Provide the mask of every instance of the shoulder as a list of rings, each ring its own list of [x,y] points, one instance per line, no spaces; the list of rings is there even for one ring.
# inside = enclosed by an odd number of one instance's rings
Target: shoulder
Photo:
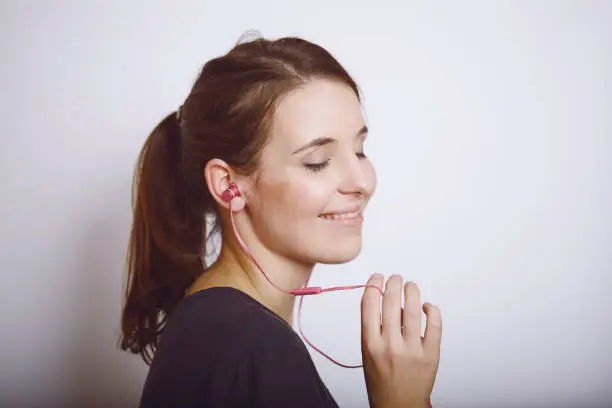
[[[273,352],[295,361],[297,359],[312,363],[309,353],[301,339],[289,324],[263,305],[245,293],[229,287],[217,287],[201,291],[186,297],[180,302],[170,316],[160,339],[153,365],[171,367],[175,370],[197,364],[208,368],[197,371],[210,376],[214,367],[227,367],[258,354],[266,356]],[[215,368],[215,373],[222,368]]]
[[[234,354],[263,347],[270,343],[300,343],[301,341],[291,326],[263,305],[245,293],[230,287],[214,287],[189,295],[182,300],[170,317],[162,337],[160,348],[166,343],[174,344],[178,342],[184,345],[192,343],[222,352],[224,348]]]
[[[252,406],[335,407],[335,403],[319,376],[308,351],[296,332],[282,319],[247,295],[232,288],[214,288],[186,297],[172,314],[160,341],[159,347],[149,373],[147,391],[158,387],[174,394],[180,389],[198,390],[194,398],[204,398],[207,406]],[[177,378],[182,378],[181,384],[174,384]],[[186,377],[191,384],[187,385]]]

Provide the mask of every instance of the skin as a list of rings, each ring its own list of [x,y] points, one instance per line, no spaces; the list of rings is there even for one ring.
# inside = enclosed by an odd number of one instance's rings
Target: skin
[[[350,212],[357,208],[364,209],[376,189],[376,175],[373,165],[364,154],[364,144],[367,134],[360,102],[352,90],[344,84],[324,79],[315,79],[288,93],[281,101],[273,117],[269,143],[264,147],[260,169],[249,177],[236,174],[228,164],[218,159],[209,161],[204,172],[210,192],[222,208],[223,243],[220,257],[201,278],[196,281],[188,293],[214,286],[230,286],[244,291],[272,310],[291,325],[294,298],[273,288],[245,256],[234,236],[229,219],[229,205],[221,199],[221,195],[231,182],[237,183],[243,197],[232,203],[236,224],[240,234],[257,261],[275,284],[287,290],[302,287],[310,276],[316,263],[336,264],[348,262],[359,255],[362,245],[362,222],[349,223],[321,218],[322,214]]]

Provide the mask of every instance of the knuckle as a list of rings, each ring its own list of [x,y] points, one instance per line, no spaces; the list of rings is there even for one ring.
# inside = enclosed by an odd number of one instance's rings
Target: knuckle
[[[405,345],[401,338],[396,340],[390,340],[385,343],[383,352],[386,357],[391,360],[394,360],[406,354]]]
[[[441,327],[442,323],[442,321],[439,315],[433,316],[431,315],[429,316],[428,325],[435,328],[440,327]]]
[[[407,313],[409,318],[413,319],[413,320],[421,317],[421,313],[420,310],[414,307],[409,307],[405,309],[405,313]]]
[[[370,340],[366,340],[364,343],[364,348],[367,353],[375,357],[380,355],[383,353],[383,349],[379,341]]]

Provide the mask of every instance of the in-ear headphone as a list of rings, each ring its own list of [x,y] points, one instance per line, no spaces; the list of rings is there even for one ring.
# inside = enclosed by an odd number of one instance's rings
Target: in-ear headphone
[[[241,194],[236,184],[235,183],[231,183],[228,187],[222,194],[221,198],[226,202],[230,203],[232,199],[236,197],[241,196]]]
[[[230,207],[230,212],[233,216],[233,211],[241,211],[245,206],[245,201],[236,184],[235,183],[231,183],[226,190],[222,193],[221,198],[225,202],[229,203]]]

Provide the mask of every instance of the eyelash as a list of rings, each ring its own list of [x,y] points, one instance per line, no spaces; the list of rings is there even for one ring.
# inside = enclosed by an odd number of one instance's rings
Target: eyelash
[[[316,172],[320,171],[327,167],[329,165],[330,159],[329,159],[325,161],[325,162],[313,164],[304,164],[304,165],[309,171]],[[367,158],[366,154],[363,152],[358,152],[360,153],[356,153],[356,155],[359,159],[363,159]]]

